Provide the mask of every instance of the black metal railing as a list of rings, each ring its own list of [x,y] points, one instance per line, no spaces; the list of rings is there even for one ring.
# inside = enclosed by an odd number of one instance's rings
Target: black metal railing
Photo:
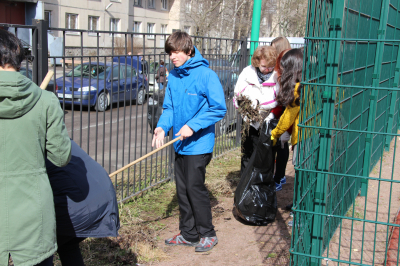
[[[0,27],[13,28],[17,34],[19,29],[29,29],[31,36],[31,60],[25,60],[23,64],[27,76],[31,75],[33,81],[39,84],[43,79],[49,69],[54,71],[54,75],[48,89],[57,95],[64,113],[64,118],[70,137],[110,173],[115,171],[153,150],[151,146],[152,133],[162,112],[162,104],[165,87],[161,90],[156,78],[157,71],[162,59],[167,70],[171,71],[173,66],[164,50],[164,44],[168,34],[76,30],[59,28],[50,28],[42,21],[36,21],[33,26],[0,24]],[[248,41],[194,36],[193,40],[197,48],[210,63],[210,68],[216,72],[223,86],[228,110],[225,117],[216,124],[214,158],[240,145],[240,128],[241,120],[232,104],[233,90],[241,70],[248,65],[249,57],[247,49]],[[174,147],[170,146],[111,178],[120,201],[127,199],[160,183],[174,178]],[[48,33],[55,37],[52,43],[48,43]],[[173,140],[172,132],[169,132],[166,141]],[[46,50],[54,45],[57,49]]]

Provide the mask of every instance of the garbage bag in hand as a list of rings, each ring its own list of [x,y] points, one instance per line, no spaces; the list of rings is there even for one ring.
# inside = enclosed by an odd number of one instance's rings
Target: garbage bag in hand
[[[248,222],[260,225],[267,224],[273,221],[275,218],[277,210],[277,203],[275,187],[275,182],[273,178],[274,165],[274,161],[272,158],[272,149],[271,132],[276,126],[279,120],[275,119],[273,119],[263,123],[262,128],[257,146],[251,157],[248,165],[242,176],[235,192],[234,204],[240,217]]]

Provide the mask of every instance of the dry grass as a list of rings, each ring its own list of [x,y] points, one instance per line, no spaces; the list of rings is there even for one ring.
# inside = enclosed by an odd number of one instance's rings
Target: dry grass
[[[245,137],[249,134],[250,125],[252,122],[257,123],[255,122],[259,122],[263,119],[262,118],[259,111],[259,107],[258,106],[255,110],[252,106],[252,101],[244,95],[240,95],[237,99],[237,100],[239,106],[238,111],[242,116],[243,117],[247,117],[247,119],[243,120],[243,125],[241,133],[242,139],[243,142]]]
[[[239,149],[232,150],[234,151],[229,152],[215,160],[211,161],[210,165],[207,167],[206,180],[206,185],[211,194],[216,197],[221,196],[229,197],[233,197],[233,194],[240,179],[239,172],[240,174],[240,161],[241,155]]]
[[[163,222],[165,218],[179,215],[177,199],[175,191],[175,184],[172,182],[168,182],[146,192],[141,196],[120,205],[120,216],[121,228],[119,232],[120,236],[116,238],[90,239],[85,240],[81,245],[82,252],[86,266],[97,265],[131,265],[156,262],[168,259],[167,254],[161,249],[157,248],[156,243],[159,238],[159,234],[164,230],[166,226]],[[209,190],[211,199],[216,201],[219,196],[225,196],[233,197],[233,193],[239,180],[240,156],[240,151],[237,149],[223,155],[218,158],[211,161],[207,168],[206,181],[206,185]],[[56,265],[60,265],[58,258],[55,259]],[[218,212],[218,209],[213,208],[214,214]]]

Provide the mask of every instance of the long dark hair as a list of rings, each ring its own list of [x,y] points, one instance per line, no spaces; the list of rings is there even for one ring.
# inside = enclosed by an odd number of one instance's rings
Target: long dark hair
[[[294,100],[296,105],[301,104],[298,96],[295,100],[294,91],[297,82],[298,83],[301,82],[302,77],[303,57],[303,53],[301,49],[292,49],[287,52],[282,58],[281,63],[282,71],[282,75],[280,78],[280,87],[278,95],[276,100],[279,105],[286,106],[290,105]],[[300,95],[301,86],[299,86],[297,93]]]

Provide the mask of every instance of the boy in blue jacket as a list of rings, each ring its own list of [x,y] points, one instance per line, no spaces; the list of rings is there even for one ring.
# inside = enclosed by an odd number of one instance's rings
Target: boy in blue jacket
[[[178,245],[195,246],[195,252],[202,252],[211,250],[218,242],[212,221],[211,207],[207,189],[204,184],[206,168],[212,157],[215,135],[215,124],[225,116],[226,110],[225,98],[221,84],[216,73],[210,69],[208,61],[202,57],[199,51],[195,48],[189,35],[185,32],[175,32],[166,40],[165,49],[175,67],[170,73],[163,106],[164,111],[159,120],[153,136],[152,146],[156,145],[157,148],[163,145],[165,134],[173,127],[174,136],[180,136],[181,140],[174,143],[175,155],[175,174],[177,194],[180,211],[180,233],[169,239],[165,240],[166,245]]]

